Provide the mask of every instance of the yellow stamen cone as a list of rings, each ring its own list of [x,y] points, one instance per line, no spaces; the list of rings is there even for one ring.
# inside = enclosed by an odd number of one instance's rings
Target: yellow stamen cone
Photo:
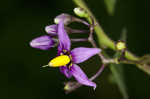
[[[60,55],[62,56],[58,56],[54,58],[50,61],[48,65],[51,67],[59,67],[67,65],[70,61],[70,60],[69,56],[65,55]]]

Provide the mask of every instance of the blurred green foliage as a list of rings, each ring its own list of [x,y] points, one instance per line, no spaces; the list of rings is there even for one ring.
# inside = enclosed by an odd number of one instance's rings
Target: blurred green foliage
[[[115,12],[115,8],[117,1],[118,0],[104,0],[108,14],[113,15]]]

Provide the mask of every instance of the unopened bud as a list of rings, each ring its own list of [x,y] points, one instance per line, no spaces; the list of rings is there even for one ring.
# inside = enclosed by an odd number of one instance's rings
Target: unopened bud
[[[30,45],[31,47],[43,50],[48,50],[52,47],[54,47],[55,42],[54,41],[50,36],[46,35],[42,36],[41,36],[34,39],[30,42]]]
[[[80,17],[88,17],[88,13],[82,8],[78,7],[77,8],[73,8],[75,9],[73,10],[76,15]]]
[[[57,27],[59,27],[55,24],[47,26],[46,25],[45,30],[46,32],[51,35],[57,35]]]
[[[82,85],[76,82],[70,82],[72,81],[65,83],[64,89],[66,93],[67,94],[73,91],[81,86]]]
[[[58,24],[60,21],[63,21],[65,25],[69,24],[72,20],[72,16],[68,14],[62,13],[64,14],[61,14],[55,17],[54,22],[54,23]]]
[[[118,41],[116,44],[116,49],[118,50],[122,50],[126,49],[126,45],[125,42],[121,41]]]

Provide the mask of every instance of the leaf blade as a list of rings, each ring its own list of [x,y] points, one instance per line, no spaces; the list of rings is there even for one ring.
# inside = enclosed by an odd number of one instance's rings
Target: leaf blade
[[[129,99],[126,86],[125,83],[124,73],[124,69],[122,65],[121,67],[121,64],[110,64],[110,69],[115,80],[121,93],[122,94],[124,99]]]

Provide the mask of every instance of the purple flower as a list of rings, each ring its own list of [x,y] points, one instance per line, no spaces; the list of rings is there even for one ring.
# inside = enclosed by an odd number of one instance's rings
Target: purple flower
[[[64,28],[64,24],[63,21],[60,21],[58,25],[58,37],[59,41],[58,52],[58,56],[50,61],[48,65],[51,67],[60,67],[60,71],[68,78],[69,78],[73,76],[80,84],[93,87],[94,89],[96,88],[96,84],[90,80],[88,78],[84,72],[82,70],[77,64],[78,63],[80,63],[86,60],[100,52],[101,50],[97,48],[87,48],[83,47],[75,48],[72,50],[70,50],[71,45],[70,40]]]

